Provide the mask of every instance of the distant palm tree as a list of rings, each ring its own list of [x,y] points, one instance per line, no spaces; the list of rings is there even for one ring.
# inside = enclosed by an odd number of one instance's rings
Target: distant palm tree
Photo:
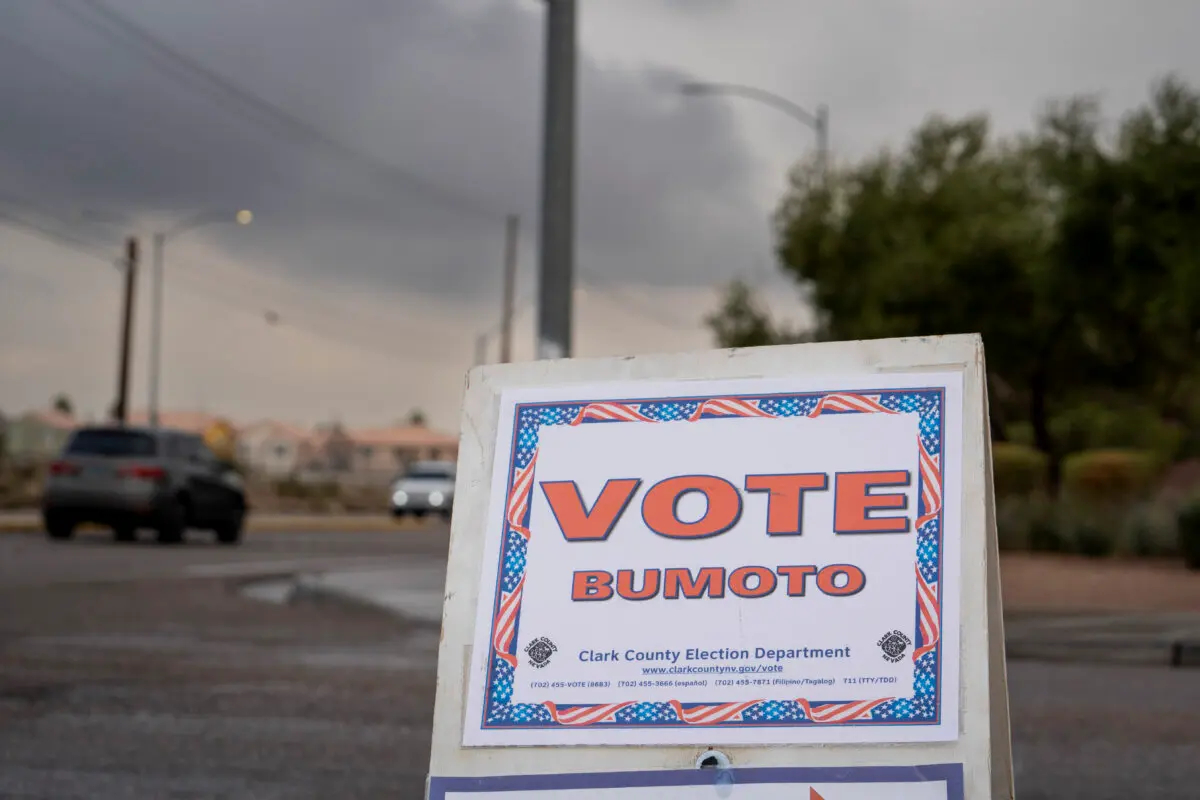
[[[425,427],[427,423],[427,418],[424,412],[419,409],[414,409],[408,414],[407,421],[410,426],[419,427]]]

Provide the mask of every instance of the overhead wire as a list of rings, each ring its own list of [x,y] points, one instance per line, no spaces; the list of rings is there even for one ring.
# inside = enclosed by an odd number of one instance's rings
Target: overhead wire
[[[627,312],[656,323],[662,327],[683,331],[695,331],[700,325],[696,322],[686,322],[661,308],[646,305],[644,299],[635,295],[626,287],[607,281],[600,281],[593,271],[580,268],[579,273],[585,288],[591,288],[623,303],[623,309]]]
[[[248,292],[227,291],[229,282],[224,282],[219,290],[211,283],[196,279],[199,272],[182,270],[172,276],[173,281],[181,281],[189,294],[204,296],[261,319],[271,312],[281,310],[284,325],[316,336],[327,341],[364,352],[393,359],[400,359],[402,355],[376,345],[366,344],[357,338],[332,333],[319,325],[314,325],[293,314],[294,306],[256,307],[247,302]],[[0,207],[0,219],[41,238],[107,264],[122,267],[125,260],[115,255],[110,256],[93,244],[79,238],[60,233],[47,226],[29,221]],[[321,312],[328,312],[327,308],[323,306]]]
[[[139,125],[129,127],[135,135],[145,133],[147,121],[169,135],[141,136],[138,142],[138,149],[156,149],[166,154],[190,160],[200,154],[196,150],[176,144],[183,140],[179,126],[171,125],[164,115],[144,114],[146,109],[134,100],[129,93],[111,89],[90,75],[68,68],[60,60],[40,51],[28,42],[9,37],[0,29],[0,55],[17,54],[24,60],[38,65],[37,75],[53,72],[70,82],[77,83],[94,96],[101,98],[105,102],[91,105],[89,114],[99,110],[110,117],[125,122],[137,117]],[[286,188],[286,176],[270,159],[261,161],[256,167],[279,188]]]
[[[89,242],[74,236],[60,232],[36,222],[32,222],[25,218],[4,209],[0,207],[0,219],[8,225],[22,229],[31,234],[82,254],[104,261],[110,265],[120,260],[117,254],[110,256],[103,254],[98,248],[98,244]]]
[[[378,174],[383,173],[395,183],[436,198],[445,205],[494,221],[500,220],[503,216],[474,202],[460,197],[395,165],[345,144],[266,100],[242,88],[166,43],[145,28],[98,0],[49,0],[62,12],[93,32],[138,51],[140,55],[162,68],[165,74],[203,94],[230,113],[278,134],[289,136],[294,140],[319,145]],[[649,308],[625,290],[606,281],[586,279],[584,285],[623,302],[623,309],[663,326],[680,330],[696,330],[696,323],[682,321],[658,308]],[[97,255],[76,238],[50,230],[1,211],[0,217],[87,254]],[[51,64],[60,72],[79,80],[55,60],[24,46],[25,52],[34,53],[42,61]],[[162,138],[154,137],[159,146],[163,146]]]
[[[177,81],[209,96],[212,101],[227,111],[274,133],[323,148],[363,167],[372,175],[386,177],[394,184],[437,199],[444,206],[494,222],[503,221],[504,215],[437,185],[390,162],[347,144],[233,82],[168,44],[145,28],[99,0],[48,0],[58,9],[92,31],[136,50],[146,59],[156,64]]]

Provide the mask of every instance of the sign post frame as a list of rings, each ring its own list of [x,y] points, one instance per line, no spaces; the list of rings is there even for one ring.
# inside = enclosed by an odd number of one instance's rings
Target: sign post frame
[[[733,769],[899,767],[926,764],[962,764],[965,798],[1012,798],[1012,768],[991,460],[983,346],[978,335],[826,343],[606,359],[580,359],[486,366],[472,370],[467,381],[458,464],[458,496],[452,525],[429,775],[444,779],[692,769],[704,745],[620,745],[463,747],[463,733],[484,554],[482,544],[489,520],[501,397],[505,391],[545,387],[559,392],[568,387],[612,383],[755,379],[787,380],[813,376],[886,376],[907,373],[960,373],[962,384],[962,432],[959,663],[957,691],[958,734],[956,740],[897,744],[862,743],[821,745],[726,745],[718,729],[707,744],[729,754]]]

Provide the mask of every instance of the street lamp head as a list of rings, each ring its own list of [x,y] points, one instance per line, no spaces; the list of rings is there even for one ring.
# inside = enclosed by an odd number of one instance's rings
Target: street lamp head
[[[679,89],[681,94],[691,96],[701,95],[709,93],[709,87],[703,83],[688,82],[680,85]]]
[[[253,220],[253,213],[249,210],[243,209],[236,212],[235,219],[237,223],[244,226],[250,224]]]

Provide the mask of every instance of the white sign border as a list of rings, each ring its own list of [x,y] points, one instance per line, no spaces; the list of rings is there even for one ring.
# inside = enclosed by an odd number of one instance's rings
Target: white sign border
[[[463,747],[560,744],[610,745],[704,743],[717,737],[732,744],[930,742],[954,740],[958,735],[960,587],[952,580],[938,597],[938,572],[928,582],[917,569],[918,597],[914,642],[921,659],[914,664],[914,681],[929,662],[935,663],[933,686],[911,698],[885,698],[872,702],[836,702],[836,698],[796,698],[797,709],[782,709],[792,720],[767,726],[742,718],[753,703],[675,703],[675,721],[636,722],[637,701],[566,707],[545,703],[503,709],[510,687],[520,610],[520,578],[504,574],[505,553],[529,540],[527,526],[534,461],[519,458],[520,414],[537,414],[551,424],[661,423],[657,415],[666,404],[697,418],[770,417],[780,398],[804,397],[812,414],[895,413],[905,396],[927,401],[929,393],[938,393],[937,422],[940,440],[936,455],[919,446],[918,460],[924,465],[917,540],[919,552],[923,529],[936,527],[938,566],[959,563],[959,536],[946,536],[945,516],[952,515],[951,531],[960,530],[962,464],[946,464],[943,455],[963,453],[963,373],[931,369],[928,373],[798,375],[792,378],[583,383],[567,387],[505,390],[500,397],[487,528],[462,742]],[[701,708],[718,722],[702,725],[688,724],[685,714]],[[927,519],[929,489],[941,489],[937,516]],[[928,623],[936,623],[938,635],[929,643]],[[495,725],[498,710],[508,718]],[[871,713],[887,711],[891,720]]]

